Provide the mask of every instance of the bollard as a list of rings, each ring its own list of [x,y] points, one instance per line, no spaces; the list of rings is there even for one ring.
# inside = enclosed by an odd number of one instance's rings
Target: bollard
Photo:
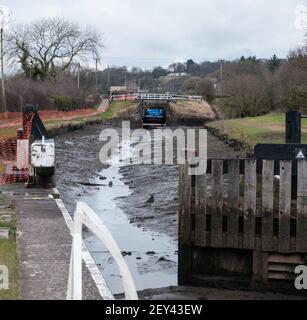
[[[301,113],[297,111],[290,111],[286,113],[286,133],[285,140],[286,144],[301,144]]]

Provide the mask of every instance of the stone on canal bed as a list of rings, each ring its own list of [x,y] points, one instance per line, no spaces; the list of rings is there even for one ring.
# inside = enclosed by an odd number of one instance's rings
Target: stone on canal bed
[[[146,200],[146,204],[153,203],[155,202],[154,195],[151,195],[147,201]]]
[[[146,251],[146,255],[152,256],[157,254],[155,253],[157,252],[152,251],[148,251],[147,253]]]

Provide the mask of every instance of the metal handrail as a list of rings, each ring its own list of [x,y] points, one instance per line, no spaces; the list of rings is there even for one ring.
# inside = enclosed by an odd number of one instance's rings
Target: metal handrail
[[[138,300],[138,297],[135,285],[131,274],[118,246],[109,230],[102,221],[90,207],[85,202],[78,202],[74,217],[73,228],[72,232],[73,240],[70,265],[67,294],[67,300],[82,300],[82,254],[81,256],[82,248],[82,233],[83,225],[85,226],[96,235],[98,239],[102,242],[109,251],[117,264],[118,265],[122,280],[126,299],[129,300]]]
[[[183,100],[198,101],[202,101],[203,99],[201,96],[185,95],[162,94],[153,93],[141,94],[136,94],[127,94],[111,95],[109,99],[114,101],[121,100],[129,100],[127,99],[136,100],[166,100],[170,101],[170,100],[174,101]]]

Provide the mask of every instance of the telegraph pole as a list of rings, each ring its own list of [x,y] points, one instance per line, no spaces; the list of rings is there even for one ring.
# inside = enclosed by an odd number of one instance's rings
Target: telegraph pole
[[[2,99],[4,115],[5,119],[7,118],[7,110],[6,95],[5,88],[4,67],[4,28],[10,21],[11,11],[5,6],[1,5],[0,8],[0,22],[1,26],[0,33],[0,53],[1,71],[1,75],[2,95]]]
[[[7,114],[7,109],[6,98],[5,87],[4,70],[4,52],[3,35],[3,27],[1,27],[1,32],[0,30],[1,35],[0,37],[1,47],[0,51],[1,59],[1,70],[2,94],[2,100],[4,112],[4,116],[6,120]]]
[[[110,94],[110,68],[108,64],[108,91]]]
[[[223,60],[220,60],[220,81],[224,80],[223,79]]]
[[[79,61],[77,69],[77,85],[79,89],[80,87],[80,73],[81,65]]]
[[[98,93],[98,89],[99,91],[98,86],[98,66],[99,58],[96,58],[95,61],[96,61],[95,74],[96,91],[97,95]]]

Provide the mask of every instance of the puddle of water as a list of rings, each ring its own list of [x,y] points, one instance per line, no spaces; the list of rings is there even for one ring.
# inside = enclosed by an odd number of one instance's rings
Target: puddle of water
[[[101,186],[96,194],[82,199],[98,214],[111,232],[121,251],[125,253],[125,258],[138,290],[142,290],[150,288],[158,288],[177,285],[177,267],[178,263],[177,248],[177,244],[170,237],[141,229],[131,224],[127,216],[116,204],[116,198],[129,196],[130,192],[129,187],[121,181],[122,177],[119,171],[120,165],[117,157],[113,157],[109,168],[100,173],[107,179],[101,181],[99,177],[94,179],[95,183],[100,184],[104,184],[107,186]],[[104,247],[93,235],[87,233],[86,241],[95,260],[114,294],[123,292],[123,288],[117,266]],[[109,182],[112,182],[112,187],[109,186]]]

